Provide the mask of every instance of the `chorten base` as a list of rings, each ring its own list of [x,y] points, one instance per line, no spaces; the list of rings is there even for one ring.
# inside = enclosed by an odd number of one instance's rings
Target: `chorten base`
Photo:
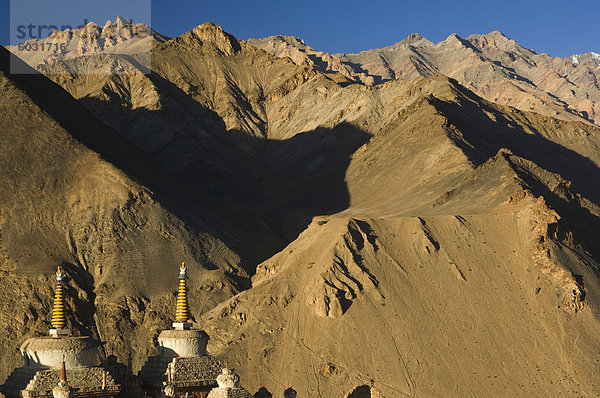
[[[33,337],[28,339],[22,344],[20,349],[23,355],[26,367],[60,369],[64,360],[67,370],[77,367],[97,366],[99,359],[99,351],[100,343],[92,338],[87,336],[71,336],[60,335],[58,336],[53,336]]]
[[[68,336],[72,333],[71,332],[70,329],[64,328],[54,329],[54,328],[49,330],[49,335],[53,337]]]
[[[158,337],[159,351],[161,356],[174,358],[175,357],[193,357],[206,355],[206,348],[208,341],[208,336],[204,331],[195,329],[171,329],[161,331]]]
[[[193,324],[190,322],[173,322],[172,325],[174,329],[179,330],[189,330],[192,328]]]

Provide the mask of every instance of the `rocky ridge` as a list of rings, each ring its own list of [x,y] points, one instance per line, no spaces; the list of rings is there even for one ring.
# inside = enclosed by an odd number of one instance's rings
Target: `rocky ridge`
[[[557,59],[528,49],[497,31],[485,35],[475,34],[465,38],[452,34],[445,40],[435,44],[418,34],[413,34],[392,46],[364,51],[357,54],[328,54],[314,50],[298,40],[278,35],[262,39],[249,39],[248,43],[277,56],[288,57],[299,64],[309,64],[319,70],[337,72],[352,80],[369,85],[379,84],[392,79],[411,79],[417,76],[428,76],[439,73],[453,78],[487,100],[567,120],[582,120],[599,124],[599,112],[600,88],[598,84],[600,57],[594,52]]]

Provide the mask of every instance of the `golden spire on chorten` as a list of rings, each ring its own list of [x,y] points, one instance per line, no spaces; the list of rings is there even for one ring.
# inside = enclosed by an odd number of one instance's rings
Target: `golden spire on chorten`
[[[187,295],[187,291],[186,280],[188,279],[186,271],[187,271],[187,267],[185,266],[185,262],[182,262],[180,269],[179,280],[179,287],[177,299],[175,321],[172,325],[177,329],[190,329],[192,325],[190,321],[190,313],[188,300]]]
[[[65,273],[60,265],[57,270],[56,277],[55,293],[54,297],[51,323],[52,327],[50,330],[50,335],[57,337],[60,335],[70,335],[70,330],[66,328],[65,306],[64,293],[64,287],[63,283],[65,278]]]

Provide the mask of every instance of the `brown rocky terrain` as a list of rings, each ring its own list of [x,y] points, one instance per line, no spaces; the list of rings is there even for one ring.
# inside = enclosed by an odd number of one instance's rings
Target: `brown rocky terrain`
[[[235,38],[214,24],[205,24],[167,42],[152,44],[152,74],[143,67],[147,54],[98,54],[46,63],[36,67],[57,84],[40,75],[2,75],[2,200],[0,204],[0,258],[6,290],[0,297],[2,368],[5,376],[18,362],[16,348],[25,337],[48,327],[53,267],[65,262],[72,277],[69,306],[81,309],[74,328],[106,340],[105,351],[136,371],[147,355],[154,353],[153,338],[172,316],[176,267],[182,259],[191,264],[190,293],[195,321],[210,334],[209,351],[240,372],[244,386],[253,392],[269,390],[275,397],[291,386],[303,397],[595,396],[599,395],[599,254],[595,240],[600,230],[600,129],[587,122],[562,120],[485,101],[455,80],[438,74],[391,80],[374,86],[350,83],[309,63],[302,65],[269,54]],[[93,72],[83,76],[64,72],[83,69]],[[111,74],[107,68],[117,68],[128,73]]]
[[[563,58],[556,58],[527,49],[497,31],[484,35],[472,35],[466,38],[453,34],[443,41],[435,44],[418,34],[412,34],[405,39],[389,47],[363,51],[357,54],[329,54],[313,50],[298,39],[282,36],[276,36],[260,39],[249,39],[248,43],[277,56],[288,57],[298,64],[308,64],[321,71],[336,72],[352,80],[369,85],[377,84],[394,79],[411,79],[418,76],[428,76],[440,73],[455,79],[485,99],[527,111],[532,111],[566,120],[583,120],[598,124],[600,120],[600,87],[597,82],[600,77],[600,55],[592,52]]]
[[[278,254],[259,265],[251,288],[207,313],[202,323],[212,337],[211,348],[244,370],[244,379],[271,386],[278,394],[290,385],[307,396],[342,396],[360,384],[378,390],[383,396],[554,395],[594,395],[598,388],[593,379],[598,372],[594,353],[576,347],[583,338],[586,347],[595,346],[597,277],[597,259],[587,248],[594,247],[592,229],[597,228],[598,202],[593,180],[598,177],[598,130],[581,123],[572,124],[486,103],[452,81],[439,77],[410,82],[394,81],[350,96],[350,87],[332,90],[346,92],[331,99],[332,108],[351,109],[345,117],[373,134],[370,141],[353,154],[345,177],[351,201],[347,210],[328,217],[317,217],[301,235]],[[296,118],[320,94],[317,86],[299,88]],[[383,104],[372,98],[363,101],[376,109],[357,111],[362,96],[375,95]],[[587,364],[570,374],[575,357]],[[586,323],[580,331],[570,333],[578,322]],[[592,169],[596,177],[579,172]],[[582,144],[591,136],[595,144]]]

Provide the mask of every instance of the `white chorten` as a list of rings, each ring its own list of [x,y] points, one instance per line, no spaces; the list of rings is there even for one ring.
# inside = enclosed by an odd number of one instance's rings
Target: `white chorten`
[[[224,368],[221,373],[217,378],[218,387],[212,389],[206,398],[250,398],[251,396],[248,391],[239,385],[239,376],[234,373],[233,369]]]

